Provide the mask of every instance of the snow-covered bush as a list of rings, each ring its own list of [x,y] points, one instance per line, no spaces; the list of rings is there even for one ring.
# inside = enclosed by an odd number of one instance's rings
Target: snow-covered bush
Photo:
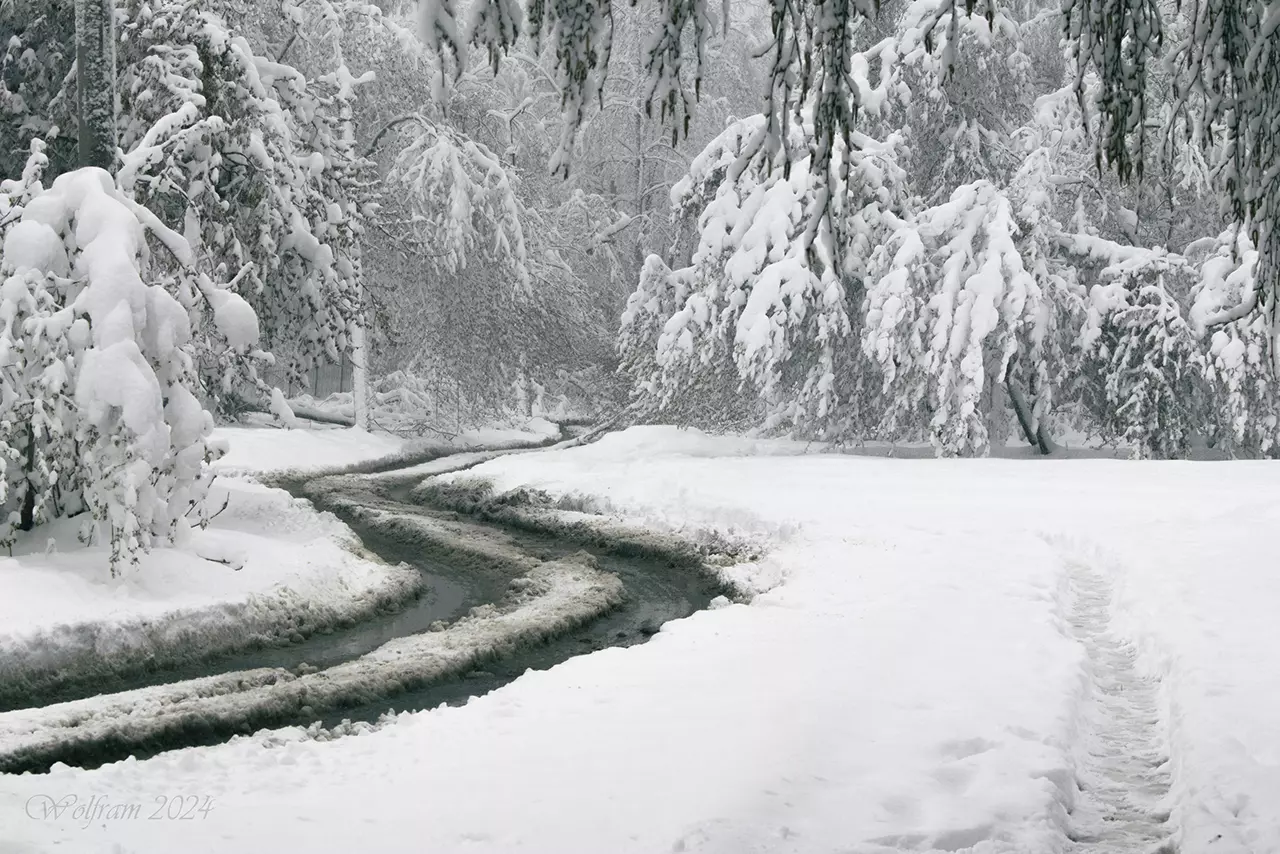
[[[45,190],[37,175],[45,160],[37,142],[24,181],[4,184],[6,217],[0,266],[0,348],[8,355],[2,368],[5,412],[0,422],[0,446],[6,457],[2,491],[9,513],[4,541],[12,542],[14,529],[82,508],[89,512],[80,534],[85,541],[110,544],[112,573],[157,541],[173,539],[181,525],[205,522],[204,499],[212,475],[207,464],[216,452],[209,440],[213,420],[196,398],[199,390],[189,312],[161,285],[144,282],[151,266],[148,232],[184,265],[194,258],[189,244],[121,192],[109,174],[94,168],[62,174]],[[222,335],[236,337],[242,317],[214,314]],[[205,296],[215,304],[226,292],[205,281]]]
[[[0,455],[6,475],[0,481],[0,499],[8,509],[0,533],[0,545],[11,548],[17,533],[58,514],[78,500],[75,486],[78,473],[70,462],[76,458],[74,384],[76,349],[82,349],[86,332],[83,320],[76,326],[73,309],[65,306],[70,270],[66,253],[57,235],[40,222],[17,220],[23,208],[44,191],[40,182],[48,161],[42,141],[32,142],[32,151],[21,179],[0,185],[0,202],[9,225],[0,254],[0,323],[0,388]]]

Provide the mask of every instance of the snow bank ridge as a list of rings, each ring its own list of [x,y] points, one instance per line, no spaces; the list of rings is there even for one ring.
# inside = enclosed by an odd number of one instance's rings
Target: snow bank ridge
[[[582,624],[620,604],[624,591],[618,577],[598,570],[592,557],[581,553],[566,559],[541,563],[511,583],[510,594],[502,604],[481,606],[445,629],[393,640],[363,657],[324,670],[298,675],[280,668],[235,673],[99,697],[32,710],[0,714],[0,773],[46,769],[55,761],[88,765],[121,755],[126,751],[164,749],[165,744],[209,741],[251,729],[293,723],[326,711],[366,703],[442,677],[463,673],[488,660],[526,644],[534,644]]]
[[[115,621],[94,620],[23,635],[0,635],[0,709],[20,707],[34,698],[101,685],[113,679],[153,669],[166,669],[231,652],[296,641],[322,630],[354,623],[422,594],[422,575],[409,566],[384,566],[383,571],[360,580],[365,586],[347,588],[342,597],[320,598],[285,586],[238,600]]]

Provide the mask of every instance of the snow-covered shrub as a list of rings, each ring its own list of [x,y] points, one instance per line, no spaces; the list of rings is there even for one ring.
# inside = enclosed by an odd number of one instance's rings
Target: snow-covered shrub
[[[146,237],[148,231],[186,264],[194,257],[185,240],[123,194],[105,171],[90,168],[62,174],[45,190],[37,177],[45,159],[37,142],[24,181],[4,184],[6,219],[0,263],[0,348],[3,352],[4,417],[0,419],[0,449],[6,455],[2,494],[10,511],[1,541],[12,542],[14,529],[83,507],[89,514],[80,534],[85,541],[110,544],[112,573],[160,540],[171,540],[184,523],[204,523],[204,499],[210,480],[212,417],[200,406],[189,313],[162,285],[145,283],[151,256]],[[226,293],[207,283],[207,297]],[[222,334],[237,334],[226,323]]]
[[[0,257],[0,367],[0,455],[6,470],[0,482],[0,500],[9,510],[0,529],[0,545],[11,548],[17,533],[57,515],[77,498],[74,389],[75,351],[82,348],[88,331],[84,321],[76,323],[72,309],[64,306],[70,273],[67,255],[59,236],[40,222],[18,220],[8,227]],[[43,192],[40,180],[48,163],[43,142],[36,140],[21,179],[0,186],[7,221],[21,215],[22,208]]]

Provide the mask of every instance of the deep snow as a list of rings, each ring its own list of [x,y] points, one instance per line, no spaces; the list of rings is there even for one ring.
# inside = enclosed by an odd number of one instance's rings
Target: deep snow
[[[1068,842],[1077,773],[1088,776],[1081,750],[1086,715],[1105,714],[1106,661],[1132,649],[1130,679],[1148,684],[1157,715],[1133,717],[1145,750],[1167,748],[1169,792],[1158,806],[1184,853],[1271,854],[1280,850],[1280,671],[1274,636],[1280,586],[1267,559],[1280,488],[1268,463],[1141,463],[1107,460],[891,460],[829,454],[798,456],[796,444],[705,437],[665,428],[636,428],[585,447],[500,458],[451,479],[488,478],[500,490],[531,486],[671,531],[714,530],[766,540],[772,547],[760,564],[737,577],[759,590],[752,603],[728,605],[668,624],[649,644],[583,656],[460,706],[401,716],[388,726],[327,742],[293,728],[87,772],[63,767],[40,777],[0,777],[0,835],[15,850],[194,852],[354,851],[706,852],[1102,851]],[[89,822],[43,814],[33,796],[89,798],[96,794],[122,805],[190,794],[213,798],[213,809],[193,821],[104,820]],[[1089,654],[1078,630],[1080,565],[1115,591],[1111,602],[1090,604],[1090,638],[1107,654]]]

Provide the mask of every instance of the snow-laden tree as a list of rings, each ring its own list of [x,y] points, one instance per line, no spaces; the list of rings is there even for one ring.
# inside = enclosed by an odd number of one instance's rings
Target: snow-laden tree
[[[466,17],[460,15],[454,0],[417,0],[420,36],[432,51],[451,62],[456,74],[466,67],[468,44],[483,49],[491,66],[497,70],[503,55],[511,52],[521,35],[529,37],[535,51],[551,57],[551,75],[557,90],[561,117],[558,141],[551,155],[552,170],[567,177],[571,172],[572,156],[579,130],[588,121],[593,105],[601,102],[614,49],[615,17],[624,13],[610,0],[535,0],[523,8],[514,0],[477,0]],[[688,131],[695,105],[701,93],[709,39],[718,24],[707,0],[659,0],[650,28],[639,42],[644,75],[645,111],[668,124],[677,136]]]
[[[148,284],[151,254],[148,232],[185,266],[195,259],[190,244],[119,190],[108,172],[92,168],[62,174],[46,189],[38,177],[47,162],[37,142],[22,181],[6,183],[0,294],[0,374],[4,387],[0,440],[6,459],[3,494],[10,513],[5,541],[12,542],[13,530],[82,507],[89,512],[80,536],[87,541],[110,544],[112,573],[159,541],[172,540],[184,525],[205,523],[204,499],[212,476],[208,464],[216,452],[209,440],[213,420],[200,404],[189,313],[161,284]],[[224,335],[237,337],[242,317],[223,314],[216,317]],[[206,297],[216,304],[222,290],[206,282]]]
[[[344,119],[359,81],[337,55],[327,76],[311,80],[296,68],[261,55],[205,4],[184,0],[131,0],[123,29],[129,49],[121,74],[125,159],[120,174],[121,187],[187,237],[197,249],[199,273],[233,281],[235,293],[257,314],[264,348],[279,355],[296,376],[349,350],[362,307],[359,243],[370,198],[365,162],[356,154],[354,135]],[[210,396],[217,400],[247,381],[256,385],[255,361],[243,358],[252,342],[222,337],[211,313],[245,310],[237,300],[211,306],[182,274],[174,278],[181,302],[191,312],[201,346],[200,360]],[[301,4],[289,4],[301,20]]]
[[[308,72],[264,52],[256,22],[265,11],[247,0],[129,0],[116,4],[117,70],[112,91],[119,104],[120,187],[187,240],[195,252],[192,266],[177,265],[165,251],[156,255],[156,269],[191,314],[205,398],[218,402],[233,389],[258,385],[257,372],[273,353],[294,376],[350,351],[362,309],[360,241],[372,196],[368,166],[356,152],[351,105],[362,78],[347,67],[338,42],[344,26],[385,27],[377,8],[348,0],[283,0],[275,6],[275,18],[294,28],[289,43],[278,48],[306,61]],[[12,29],[3,78],[9,110],[0,124],[0,136],[25,148],[35,133],[49,135],[50,178],[72,165],[65,129],[76,127],[77,78],[70,63],[75,53],[69,29],[57,23],[71,16],[71,0],[55,0],[0,9],[0,34]],[[212,316],[217,312],[245,313],[250,306],[259,316],[262,350],[256,354],[244,339],[226,340]],[[196,285],[200,276],[234,283],[218,307],[209,303]],[[10,163],[5,174],[17,174],[21,163]]]
[[[1207,373],[1216,390],[1214,402],[1223,425],[1217,436],[1219,447],[1246,456],[1274,456],[1280,452],[1280,386],[1268,358],[1270,343],[1270,323],[1264,313],[1256,312],[1226,323],[1218,323],[1208,331]],[[1254,277],[1259,254],[1245,233],[1233,230],[1188,249],[1188,254],[1194,261],[1203,253],[1198,269],[1198,280],[1191,293],[1192,303],[1188,318],[1197,331],[1203,333],[1208,321],[1241,304],[1257,288]]]
[[[388,183],[403,187],[407,194],[410,227],[424,247],[429,247],[430,267],[423,273],[440,276],[455,275],[466,269],[469,261],[493,267],[499,275],[511,276],[519,286],[529,288],[530,278],[521,209],[506,168],[494,153],[451,127],[416,114],[390,123],[384,131],[391,131],[398,125],[411,128],[406,143],[399,149],[387,178]],[[376,137],[370,148],[374,151],[382,139]]]
[[[1082,368],[1084,400],[1103,437],[1129,444],[1136,455],[1166,458],[1186,455],[1193,438],[1212,424],[1211,391],[1205,353],[1175,294],[1188,289],[1175,286],[1171,279],[1190,273],[1184,258],[1159,251],[1121,250],[1100,273],[1101,281],[1090,288],[1087,315],[1080,341],[1085,363]]]
[[[379,321],[377,369],[405,377],[421,399],[436,398],[443,426],[498,415],[514,402],[527,409],[542,387],[542,398],[616,396],[609,373],[618,312],[629,288],[629,261],[638,219],[613,202],[619,195],[593,183],[595,176],[580,170],[567,180],[547,174],[546,161],[559,143],[559,99],[547,64],[525,51],[516,52],[494,76],[488,64],[472,62],[449,87],[446,100],[436,101],[429,82],[430,63],[416,67],[362,39],[348,48],[378,74],[356,107],[366,134],[361,146],[383,174],[380,211],[365,235],[365,270]]]
[[[883,386],[881,434],[895,438],[929,437],[942,454],[984,453],[989,446],[991,428],[1002,422],[1007,402],[1026,441],[1048,454],[1052,444],[1046,421],[1078,368],[1075,344],[1086,285],[1079,280],[1077,260],[1068,256],[1082,230],[1089,242],[1110,243],[1098,235],[1098,225],[1114,224],[1114,208],[1081,173],[1088,144],[1070,90],[1059,88],[1033,99],[1034,88],[998,120],[1025,118],[1027,123],[1005,134],[998,160],[976,164],[959,174],[960,162],[952,162],[943,173],[929,172],[928,192],[934,195],[940,175],[985,174],[991,177],[956,187],[945,202],[920,209],[896,227],[890,240],[873,254],[863,347],[881,370]],[[1032,63],[1017,41],[1005,46],[1004,58],[1017,68]],[[957,117],[966,113],[961,107],[933,108],[930,112]],[[1035,34],[1043,22],[1032,18],[1030,30]],[[997,64],[986,56],[985,67]],[[1044,83],[1057,82],[1045,73]]]
[[[1226,192],[1235,221],[1246,225],[1260,254],[1260,291],[1275,290],[1280,281],[1280,241],[1269,237],[1280,212],[1280,179],[1268,165],[1275,159],[1280,135],[1273,117],[1280,113],[1280,39],[1276,38],[1280,17],[1273,0],[1203,0],[1174,7],[1151,0],[1069,0],[1061,7],[1063,31],[1073,55],[1082,114],[1099,113],[1099,156],[1115,165],[1121,177],[1141,176],[1152,153],[1148,143],[1154,126],[1190,133],[1191,138],[1212,149],[1218,185]],[[847,144],[865,110],[877,108],[858,79],[858,57],[867,55],[859,39],[882,5],[872,0],[770,0],[769,39],[760,54],[768,62],[762,114],[767,118],[750,149],[787,164],[799,160],[786,148],[797,101],[812,108],[809,167],[825,179],[837,138]],[[557,0],[532,4],[523,19],[525,32],[553,55],[564,112],[564,141],[553,158],[554,168],[565,169],[569,142],[586,119],[588,103],[601,92],[613,47],[613,3],[608,0]],[[706,0],[659,1],[644,66],[651,103],[679,132],[699,91],[712,11]],[[985,23],[991,37],[1005,29],[1010,9],[1040,17],[1056,15],[1050,3],[1026,2],[1007,7],[992,0],[914,0],[904,10],[923,53],[936,54],[945,73],[956,68],[966,49],[961,33]],[[424,34],[432,48],[451,52],[461,67],[464,42],[488,48],[492,62],[515,44],[522,18],[511,3],[480,3],[471,23],[460,23],[452,0],[420,0]],[[998,126],[965,122],[958,154],[986,156]],[[1149,72],[1163,60],[1179,68],[1165,105],[1149,91]],[[1251,298],[1237,310],[1248,314],[1257,302]],[[1162,56],[1166,36],[1177,42]],[[1006,70],[993,65],[994,76]]]
[[[1004,383],[1029,441],[1043,443],[1040,426],[1052,403],[1052,378],[1059,368],[1052,356],[1063,356],[1054,348],[1059,301],[1070,301],[1071,293],[1047,266],[1033,264],[1046,248],[1024,239],[1014,201],[987,181],[958,187],[948,202],[926,210],[896,230],[890,242],[875,254],[863,347],[881,368],[886,402],[884,432],[901,436],[904,427],[927,418],[930,436],[942,454],[984,453],[989,445],[987,419],[982,403],[987,384]]]
[[[1024,268],[1018,214],[1034,218],[1039,205],[1030,197],[1012,202],[988,179],[958,190],[954,200],[921,212],[915,211],[913,175],[899,164],[915,163],[933,195],[956,172],[1008,178],[1018,165],[1017,155],[1003,148],[999,168],[949,161],[933,152],[958,150],[957,135],[988,145],[997,133],[982,128],[982,110],[967,118],[965,105],[947,105],[944,83],[963,33],[976,42],[991,38],[991,23],[925,4],[906,7],[896,31],[857,33],[861,49],[846,56],[863,124],[884,134],[882,142],[858,130],[829,136],[831,123],[789,124],[788,138],[773,144],[770,115],[739,122],[704,151],[673,195],[677,216],[697,212],[699,237],[691,274],[677,270],[667,290],[689,289],[683,305],[665,321],[650,376],[639,375],[641,389],[667,388],[659,403],[670,406],[673,391],[716,362],[712,354],[728,353],[744,387],[769,399],[774,422],[829,437],[933,435],[948,453],[981,451],[987,444],[983,398],[992,383],[1003,383],[1022,352],[1014,398],[1021,402],[1029,385],[1033,400],[1022,413],[1033,437],[1052,400],[1049,363],[1058,352],[1057,308],[1042,292],[1062,286],[1050,271]],[[624,344],[633,349],[652,317],[653,267],[624,320]],[[823,122],[842,122],[831,103],[795,90],[801,117],[826,112]],[[1021,69],[1031,61],[1007,48],[990,59]],[[1035,229],[1031,262],[1053,236],[1044,228]],[[809,22],[835,28],[820,37],[833,46],[842,25],[836,19]],[[812,170],[809,156],[828,158],[822,170]],[[1017,29],[1003,17],[992,18],[1001,29]],[[633,355],[625,363],[633,370],[644,361]],[[1022,146],[1003,129],[1006,146]],[[1017,75],[1007,101],[1018,95]],[[909,121],[906,134],[891,129]]]
[[[1184,135],[1168,142],[1203,146],[1226,206],[1236,223],[1242,225],[1258,253],[1252,291],[1242,295],[1242,302],[1204,320],[1210,326],[1225,324],[1260,310],[1268,320],[1270,359],[1280,365],[1280,320],[1280,172],[1273,167],[1280,155],[1280,6],[1273,0],[1197,0],[1171,8],[1154,0],[1069,0],[1064,5],[1066,34],[1076,56],[1078,90],[1099,114],[1098,153],[1122,174],[1142,177],[1148,154],[1146,142],[1151,114],[1149,71],[1162,59],[1174,81],[1164,130]],[[1094,70],[1102,84],[1091,94],[1087,92],[1090,70]]]
[[[829,185],[803,162],[790,169],[763,159],[737,173],[745,147],[754,145],[765,119],[757,118],[732,124],[694,163],[688,178],[671,192],[676,207],[698,207],[699,241],[689,269],[669,273],[676,296],[688,290],[658,336],[653,375],[638,377],[644,388],[663,389],[655,403],[666,406],[673,391],[692,385],[700,371],[726,357],[736,368],[743,393],[759,394],[769,406],[770,420],[821,434],[849,399],[842,388],[857,350],[852,338],[858,325],[862,260],[884,237],[902,203],[905,177],[895,161],[895,139],[883,144],[859,135],[848,150],[840,141],[831,157],[832,171],[847,177],[843,193],[829,194]],[[638,292],[623,322],[651,325],[648,295]],[[646,291],[663,288],[650,261]],[[624,331],[624,336],[644,340],[643,327]],[[798,137],[806,130],[792,127]]]
[[[741,4],[726,31],[717,27],[703,45],[704,64],[717,70],[700,82],[697,109],[680,122],[681,133],[672,134],[661,109],[655,106],[646,67],[650,33],[662,10],[646,3],[613,8],[614,43],[611,67],[598,103],[579,130],[573,154],[574,167],[569,180],[585,191],[616,199],[616,205],[629,216],[625,229],[618,233],[616,243],[623,254],[632,286],[645,257],[652,252],[677,265],[688,260],[676,256],[687,248],[689,232],[667,217],[667,196],[705,142],[717,135],[732,117],[754,114],[758,107],[761,68],[752,55],[760,30],[768,25],[763,4]],[[696,49],[693,33],[686,32],[680,48],[691,53]],[[505,68],[522,60],[519,52]],[[681,111],[693,105],[682,101]]]

